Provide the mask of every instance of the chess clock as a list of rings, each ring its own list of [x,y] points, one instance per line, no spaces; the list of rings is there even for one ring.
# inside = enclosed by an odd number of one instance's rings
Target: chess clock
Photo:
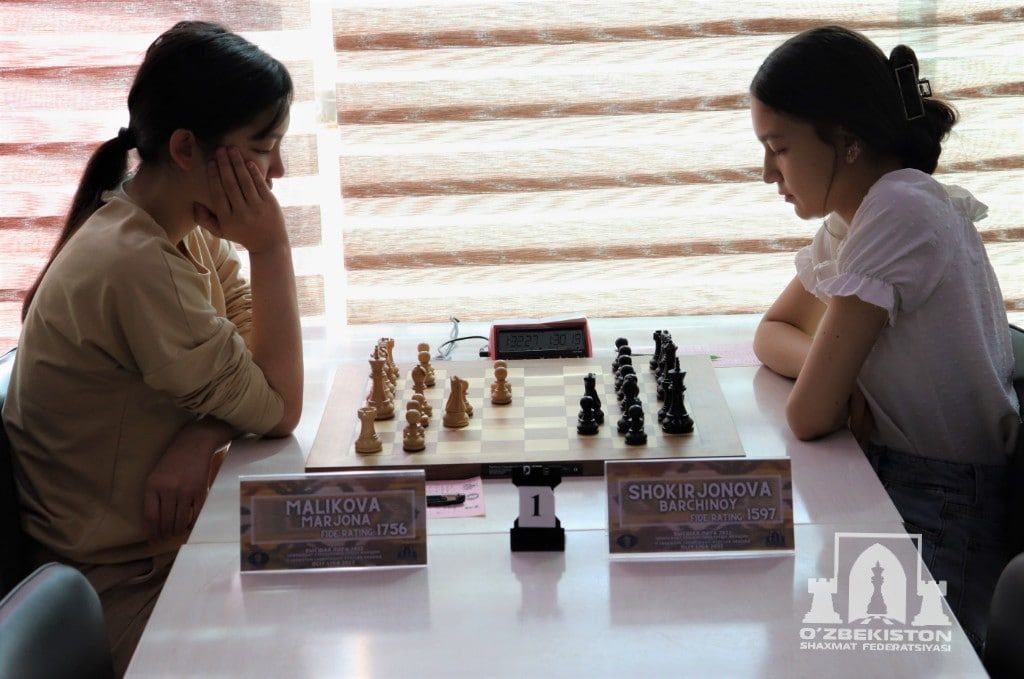
[[[491,359],[577,358],[592,356],[591,342],[586,317],[560,320],[506,323],[496,323],[491,329],[489,346]]]

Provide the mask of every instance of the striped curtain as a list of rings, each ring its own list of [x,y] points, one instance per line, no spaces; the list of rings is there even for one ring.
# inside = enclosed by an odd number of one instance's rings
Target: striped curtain
[[[82,172],[93,149],[128,123],[127,94],[135,71],[152,39],[181,19],[200,19],[221,22],[259,45],[287,64],[296,85],[290,132],[282,147],[289,176],[275,183],[275,190],[283,205],[297,259],[314,260],[303,251],[318,250],[321,242],[321,211],[319,202],[316,103],[314,98],[310,0],[213,0],[159,1],[3,0],[0,4],[0,276],[0,352],[16,343],[19,330],[21,300],[46,260],[59,231]],[[302,314],[315,317],[323,313],[323,279],[320,268],[297,271]]]
[[[818,224],[800,221],[760,177],[761,149],[750,128],[747,87],[761,61],[786,37],[817,24],[839,23],[864,32],[886,52],[900,42],[914,47],[937,95],[952,99],[964,117],[940,159],[939,181],[965,186],[990,206],[990,217],[979,224],[1011,311],[1024,312],[1024,75],[1024,7],[1004,0],[958,2],[774,0],[748,3],[670,0],[508,0],[334,3],[343,242],[349,320],[360,323],[380,320],[439,321],[451,314],[472,318],[581,312],[592,317],[763,312],[794,274],[793,251],[808,242]]]
[[[304,323],[342,331],[346,323],[434,321],[580,313],[595,317],[762,312],[793,275],[793,252],[809,240],[817,224],[800,221],[760,179],[761,151],[749,124],[747,85],[764,57],[788,36],[811,26],[838,22],[862,31],[887,51],[901,41],[914,47],[937,95],[951,99],[963,115],[941,158],[938,179],[968,188],[990,206],[990,217],[979,223],[1013,320],[1024,322],[1024,140],[1024,7],[1005,0],[938,2],[934,0],[774,0],[737,4],[712,0],[129,0],[3,0],[0,11],[0,350],[16,342],[20,301],[45,260],[91,149],[127,122],[126,92],[144,50],[156,35],[184,17],[221,21],[286,62],[296,82],[296,102],[284,151],[288,175],[274,184],[289,221]]]

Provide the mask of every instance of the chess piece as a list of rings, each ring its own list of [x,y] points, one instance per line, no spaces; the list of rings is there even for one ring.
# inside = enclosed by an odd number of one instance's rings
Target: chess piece
[[[584,378],[585,394],[591,397],[594,403],[594,414],[598,425],[603,425],[605,417],[602,408],[602,403],[596,388],[596,377],[594,373],[588,373]]]
[[[512,403],[512,393],[511,386],[507,380],[507,367],[496,362],[494,370],[495,381],[490,386],[492,404],[499,405],[506,405]]]
[[[426,376],[426,370],[420,365],[416,365],[411,369],[410,374],[413,384],[413,393],[423,395],[425,396]]]
[[[631,348],[627,345],[622,346],[618,347],[618,353],[612,363],[612,372],[615,373],[618,369],[621,356],[631,356],[632,352]]]
[[[396,390],[396,382],[393,378],[390,367],[387,361],[387,351],[384,342],[384,338],[381,338],[378,342],[371,354],[371,358],[377,360],[382,360],[384,365],[383,372],[383,385],[388,399],[393,400],[394,394]]]
[[[623,381],[627,375],[635,375],[636,373],[635,368],[630,364],[620,364],[620,366],[615,379],[614,386],[617,394],[621,392]]]
[[[429,425],[429,415],[424,411],[422,402],[414,397],[407,402],[406,407],[407,412],[410,410],[417,410],[420,414],[420,426],[426,429]]]
[[[656,370],[661,356],[662,346],[662,330],[655,330],[653,336],[655,347],[654,353],[649,362],[649,366],[651,370]]]
[[[666,390],[669,380],[667,373],[675,367],[677,347],[670,338],[663,348],[663,353],[662,370],[658,372],[658,377],[656,394],[659,401],[665,400],[665,396]]]
[[[462,428],[468,426],[469,422],[469,416],[465,408],[465,398],[463,392],[465,382],[456,376],[450,377],[450,393],[445,408],[445,413],[443,419],[444,426],[450,428]]]
[[[669,434],[684,434],[691,433],[694,428],[694,422],[685,409],[684,397],[685,387],[683,383],[686,373],[676,368],[669,372],[670,382],[667,412],[662,422],[662,430]]]
[[[419,410],[425,415],[427,422],[424,427],[428,426],[430,418],[433,416],[433,411],[432,407],[427,400],[425,395],[421,394],[413,394],[411,398],[419,404]]]
[[[617,423],[617,431],[621,434],[625,434],[629,427],[629,412],[631,407],[635,405],[641,406],[640,411],[640,416],[641,426],[643,423],[643,414],[642,405],[639,400],[638,396],[639,392],[639,386],[634,375],[634,379],[627,379],[623,385],[623,415]]]
[[[418,361],[425,371],[425,385],[428,387],[433,387],[436,383],[436,379],[434,369],[430,362],[430,355],[429,348],[425,349],[420,349],[418,352]],[[429,345],[424,344],[420,344],[419,347],[429,347]]]
[[[639,401],[638,397],[639,393],[639,385],[637,377],[635,374],[627,374],[623,380],[623,387],[616,395],[619,402],[620,409],[624,412],[628,409],[628,405],[626,403],[626,384],[631,382],[635,387],[634,393],[637,395],[637,400]]]
[[[394,407],[392,398],[386,387],[385,366],[385,361],[380,358],[370,359],[372,388],[365,406],[375,408],[375,420],[386,420],[394,417]]]
[[[645,445],[647,442],[647,436],[644,430],[643,415],[642,407],[639,405],[632,405],[628,411],[628,424],[629,428],[625,436],[625,443],[629,445]]]
[[[400,372],[394,359],[393,351],[394,353],[395,339],[393,338],[383,338],[383,342],[388,370],[393,385],[397,385]]]
[[[474,413],[473,407],[468,398],[468,390],[469,384],[467,380],[461,380],[462,384],[462,388],[461,392],[463,397],[464,403],[464,408],[466,412],[467,416],[472,417]]]
[[[540,465],[523,465],[512,468],[512,480],[519,490],[519,515],[510,531],[511,551],[565,551],[565,532],[555,514],[554,489],[561,481],[561,472],[557,467]]]
[[[360,454],[369,454],[381,452],[383,445],[374,428],[374,421],[376,417],[376,409],[370,406],[358,409],[357,413],[361,424],[360,432],[355,442],[355,451]]]
[[[403,450],[407,452],[418,452],[425,449],[425,437],[423,428],[421,424],[422,414],[419,410],[411,407],[406,410],[406,417],[407,425],[403,431]],[[410,401],[409,404],[415,404],[415,401]]]
[[[596,435],[599,431],[599,426],[594,414],[594,404],[593,400],[590,396],[584,395],[580,400],[581,411],[578,416],[577,431],[578,435]]]

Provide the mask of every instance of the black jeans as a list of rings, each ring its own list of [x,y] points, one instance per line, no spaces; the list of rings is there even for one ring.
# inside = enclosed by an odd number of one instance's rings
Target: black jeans
[[[946,600],[974,647],[980,654],[985,640],[992,593],[1003,569],[1011,557],[1009,502],[1010,476],[1009,467],[948,462],[920,457],[868,444],[865,453],[901,516],[907,533],[918,533],[922,536],[920,548],[922,559],[934,578],[945,581],[947,586]]]

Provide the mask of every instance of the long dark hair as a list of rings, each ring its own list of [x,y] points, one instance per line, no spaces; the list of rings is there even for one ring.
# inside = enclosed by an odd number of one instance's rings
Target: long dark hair
[[[881,154],[896,156],[905,168],[914,168],[930,174],[935,170],[943,141],[957,120],[957,113],[949,104],[931,97],[923,98],[923,114],[917,103],[918,62],[914,51],[903,44],[894,48],[888,58],[877,46],[861,34],[839,26],[829,26],[807,30],[789,39],[771,53],[759,68],[750,85],[750,93],[767,106],[811,123],[824,142],[832,144],[831,136],[839,125],[861,139],[866,146]],[[901,89],[896,69],[912,65],[912,90]]]
[[[126,174],[129,150],[136,148],[142,163],[166,160],[168,139],[177,128],[191,130],[203,150],[212,151],[226,134],[250,123],[268,110],[275,110],[274,118],[266,127],[265,134],[278,125],[288,113],[292,92],[292,81],[285,67],[278,61],[247,40],[214,23],[186,21],[178,23],[160,36],[150,45],[136,74],[128,97],[129,125],[95,150],[84,171],[63,228],[46,264],[24,299],[22,313],[23,320],[43,277],[57,255],[82,224],[102,205],[101,194],[117,186]]]

